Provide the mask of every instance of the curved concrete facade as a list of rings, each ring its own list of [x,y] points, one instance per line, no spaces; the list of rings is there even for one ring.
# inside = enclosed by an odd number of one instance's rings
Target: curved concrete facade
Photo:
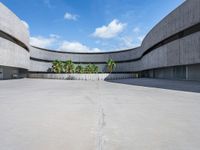
[[[147,35],[144,39],[140,47],[128,50],[112,52],[98,53],[85,53],[65,52],[61,52],[50,50],[34,47],[30,47],[30,65],[29,72],[47,72],[48,69],[51,68],[51,62],[56,59],[63,61],[70,59],[77,64],[81,64],[85,65],[91,63],[98,65],[101,71],[106,71],[106,61],[110,58],[116,61],[117,65],[115,72],[133,72],[145,77],[170,78],[183,79],[200,80],[200,11],[200,0],[190,0],[185,2],[173,11],[156,25]],[[13,34],[8,32],[13,36],[19,39],[27,46],[27,34],[22,35],[18,36],[13,30]],[[24,30],[22,33],[26,33]]]
[[[0,75],[1,73],[0,78],[12,78],[14,74],[15,75],[19,74],[19,72],[25,72],[21,70],[28,70],[29,68],[30,62],[29,43],[29,33],[25,26],[19,18],[1,3],[0,4]]]

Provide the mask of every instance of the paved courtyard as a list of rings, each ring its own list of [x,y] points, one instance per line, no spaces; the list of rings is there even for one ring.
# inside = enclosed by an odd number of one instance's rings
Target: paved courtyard
[[[113,82],[99,81],[74,81],[52,80],[30,79],[23,79],[19,80],[14,80],[0,81],[0,149],[3,150],[200,150],[200,83],[196,82],[175,81],[148,79],[139,79],[121,80]]]

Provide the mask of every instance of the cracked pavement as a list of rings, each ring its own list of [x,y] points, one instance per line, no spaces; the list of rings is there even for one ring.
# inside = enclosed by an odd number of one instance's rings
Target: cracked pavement
[[[29,79],[22,79],[18,80],[10,80],[0,81],[0,150],[84,150],[172,150],[199,150],[200,144],[200,92],[200,82],[175,81],[148,79],[137,79],[119,80],[115,82],[97,81],[77,81],[55,80]]]

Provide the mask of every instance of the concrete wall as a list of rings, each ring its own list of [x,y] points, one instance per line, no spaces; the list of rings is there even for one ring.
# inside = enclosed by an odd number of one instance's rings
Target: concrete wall
[[[198,64],[200,64],[200,0],[187,0],[158,23],[147,35],[144,39],[140,47],[128,50],[114,52],[94,53],[59,52],[35,47],[29,47],[29,35],[27,30],[19,18],[14,15],[11,11],[1,4],[0,5],[0,30],[1,30],[11,36],[10,40],[4,36],[0,36],[0,65],[27,69],[31,72],[46,72],[52,65],[52,61],[57,59],[58,60],[65,61],[70,59],[77,64],[81,64],[86,65],[90,63],[98,65],[101,71],[106,71],[106,61],[110,58],[116,61],[117,65],[115,72],[137,72],[152,77],[164,78],[199,79],[200,73]],[[20,42],[15,43],[12,39],[12,36]],[[26,45],[29,49],[30,53],[25,49]],[[15,24],[14,27],[11,25]]]
[[[129,73],[130,74],[125,73],[121,74],[62,74],[46,73],[31,73],[28,75],[30,78],[34,78],[51,79],[56,79],[73,80],[95,80],[93,81],[98,80],[113,80],[122,79],[133,78],[134,76],[133,74]]]
[[[30,55],[28,51],[27,51],[23,48],[19,46],[14,43],[0,37],[0,65],[5,66],[15,67],[20,68],[29,69],[30,57]]]
[[[56,59],[64,61],[70,59],[76,63],[92,63],[96,64],[100,67],[102,71],[105,70],[105,62],[110,58],[114,59],[117,63],[116,72],[137,72],[159,68],[164,68],[172,66],[178,66],[194,64],[200,63],[200,30],[198,29],[194,32],[190,31],[193,30],[192,26],[200,23],[200,0],[191,0],[185,2],[162,20],[149,32],[142,43],[141,47],[136,48],[131,50],[114,52],[104,53],[94,53],[90,54],[84,53],[62,52],[59,53],[55,51],[43,50],[43,49],[31,47],[30,51],[31,57],[37,59],[31,60],[31,64],[30,71],[41,71],[45,72],[51,65],[51,61]],[[182,32],[183,36],[179,36],[180,32]],[[189,32],[191,33],[187,34]]]
[[[190,80],[200,80],[200,64],[196,64],[194,65],[189,65],[187,68],[187,79]]]
[[[52,63],[51,63],[53,60],[57,60],[64,61],[71,59],[74,63],[79,64],[86,65],[90,63],[94,63],[95,64],[99,67],[100,71],[105,71],[106,69],[106,61],[110,58],[114,59],[116,61],[123,61],[127,59],[132,59],[133,53],[135,50],[122,51],[118,52],[98,53],[75,53],[61,52],[57,52],[46,50],[44,50],[39,48],[31,47],[30,50],[31,60],[30,67],[30,71],[40,71],[45,72],[51,67]],[[123,65],[119,63],[115,71],[120,71],[120,73],[123,69],[125,71],[129,71],[130,68],[129,68],[127,63],[124,63]]]
[[[4,31],[5,32],[13,37],[14,37],[22,42],[26,45],[29,46],[29,34],[28,30],[27,30],[25,25],[22,23],[20,18],[19,18],[11,11],[4,5],[0,2],[0,30]]]
[[[187,28],[200,22],[200,1],[198,0],[186,0],[184,3],[174,10],[156,25],[147,35],[144,39],[142,43],[143,50],[145,50],[151,47],[155,44],[165,39],[170,36],[183,30]]]
[[[15,75],[19,74],[19,70],[16,68],[7,67],[3,67],[2,69],[3,73],[3,79],[6,79],[15,78]]]
[[[12,75],[7,75],[11,73],[16,73],[16,69],[12,69],[14,68],[23,69],[29,69],[30,58],[29,49],[28,51],[29,43],[29,34],[28,30],[18,17],[7,8],[1,3],[0,4],[0,66],[4,66],[3,74],[4,72],[4,78],[10,77]],[[7,68],[10,67],[10,69]]]

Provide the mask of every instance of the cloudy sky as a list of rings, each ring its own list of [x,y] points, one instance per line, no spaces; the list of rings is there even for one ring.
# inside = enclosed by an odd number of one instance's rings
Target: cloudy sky
[[[183,0],[111,0],[2,0],[0,1],[15,13],[29,29],[30,35],[30,43],[35,46],[57,50],[86,52],[111,51],[131,48],[139,46],[144,37],[151,29],[154,26],[164,17],[183,2]]]

